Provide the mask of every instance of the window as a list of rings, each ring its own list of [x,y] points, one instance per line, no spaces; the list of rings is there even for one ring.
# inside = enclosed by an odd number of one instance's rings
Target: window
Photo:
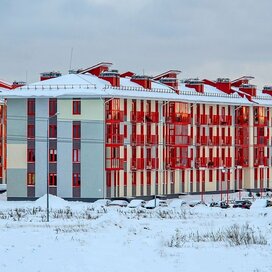
[[[80,139],[80,123],[74,123],[73,126],[73,139]]]
[[[74,173],[73,176],[73,187],[80,187],[80,173]]]
[[[35,150],[33,149],[28,149],[27,152],[27,162],[35,162]]]
[[[73,149],[73,162],[80,162],[80,149]]]
[[[27,108],[29,117],[30,116],[34,116],[35,114],[35,99],[28,99],[28,106]]]
[[[50,173],[49,176],[49,185],[52,186],[57,186],[57,174],[55,173]]]
[[[49,125],[49,138],[57,138],[57,126],[55,125]]]
[[[27,178],[27,185],[32,186],[36,185],[35,184],[35,173],[28,173]]]
[[[35,138],[35,126],[33,125],[28,125],[27,136],[29,138]]]
[[[78,115],[81,114],[81,103],[80,99],[75,99],[77,100],[73,100],[73,113],[74,115]]]
[[[57,150],[55,149],[50,149],[49,152],[49,162],[56,162],[57,160]]]
[[[49,116],[52,116],[56,114],[57,112],[57,99],[50,99],[49,102]]]

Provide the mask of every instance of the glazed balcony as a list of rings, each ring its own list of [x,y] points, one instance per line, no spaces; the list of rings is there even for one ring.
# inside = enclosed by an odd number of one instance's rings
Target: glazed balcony
[[[236,123],[237,125],[246,126],[249,124],[249,117],[246,115],[242,116],[237,116],[236,119]]]
[[[106,159],[106,164],[105,166],[106,170],[123,170],[124,168],[124,159]]]
[[[198,138],[197,136],[196,143],[199,145],[208,145],[208,137],[206,136],[199,136]]]
[[[249,143],[249,137],[245,136],[243,137],[236,137],[235,141],[235,145],[248,145]]]
[[[231,126],[232,124],[232,116],[230,115],[220,115],[219,122],[220,125],[224,125]]]
[[[132,171],[143,170],[144,168],[144,159],[142,158],[132,158],[131,161],[131,169]]]
[[[224,136],[226,137],[221,137],[221,143],[222,145],[226,145],[227,146],[232,145],[232,136]]]
[[[166,167],[166,169],[183,169],[190,168],[191,166],[191,160],[188,158],[171,158],[167,164]]]
[[[169,136],[167,136],[166,140],[166,144],[171,145],[183,146],[183,145],[187,146],[192,144],[192,140],[190,136],[184,136],[178,135],[180,136],[173,135]]]
[[[171,123],[186,124],[190,124],[191,122],[191,115],[187,113],[174,113],[170,116],[166,117],[166,123]]]
[[[237,160],[236,158],[235,165],[235,166],[248,167],[249,165],[248,158],[238,158]]]
[[[124,120],[124,113],[123,111],[111,110],[112,111],[107,111],[106,114],[105,119],[106,117],[106,122],[111,122],[109,123],[114,122],[112,123],[117,122],[123,122]]]
[[[226,157],[225,160],[225,164],[224,162],[225,167],[232,167],[232,158],[230,157]]]

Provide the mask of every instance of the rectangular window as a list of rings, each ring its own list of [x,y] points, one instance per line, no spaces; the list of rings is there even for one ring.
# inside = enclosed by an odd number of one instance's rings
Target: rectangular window
[[[80,173],[74,173],[73,176],[73,187],[80,187]]]
[[[77,99],[73,100],[73,113],[74,115],[78,115],[81,114],[81,103],[80,99]]]
[[[57,150],[55,149],[50,149],[49,152],[49,162],[56,162],[57,160]]]
[[[80,162],[80,149],[73,149],[73,162],[77,162],[76,163]]]
[[[57,174],[55,173],[50,173],[49,176],[49,185],[52,186],[57,186]]]
[[[80,139],[80,135],[81,137],[80,132],[81,128],[80,127],[80,123],[74,123],[73,126],[73,139]]]
[[[35,173],[28,173],[27,178],[27,185],[30,186],[34,186],[35,184]]]
[[[35,114],[35,99],[28,99],[28,106],[27,108],[29,117],[30,116],[34,116]]]
[[[28,149],[27,152],[27,162],[35,162],[35,150],[33,149]]]
[[[49,102],[49,116],[52,116],[56,114],[57,112],[57,99],[50,99]]]
[[[49,138],[57,138],[57,126],[55,125],[49,125]]]
[[[35,138],[35,126],[33,125],[28,125],[27,133],[27,137],[30,138]]]

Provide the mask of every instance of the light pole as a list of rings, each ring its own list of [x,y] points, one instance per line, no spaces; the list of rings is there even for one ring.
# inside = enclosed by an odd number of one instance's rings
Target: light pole
[[[47,218],[47,222],[49,222],[49,127],[50,119],[58,115],[60,113],[58,112],[57,112],[53,115],[48,117],[47,120],[47,175],[46,179],[47,183],[47,206],[46,210]]]

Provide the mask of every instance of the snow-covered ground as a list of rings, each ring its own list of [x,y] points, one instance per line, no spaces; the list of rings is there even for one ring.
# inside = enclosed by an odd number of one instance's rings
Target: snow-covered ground
[[[75,202],[68,202],[50,195],[50,222],[46,223],[46,196],[34,202],[7,202],[3,193],[0,197],[0,272],[41,271],[90,271],[94,272],[149,271],[193,271],[221,272],[230,271],[249,272],[272,271],[272,208],[265,208],[258,204],[251,210],[237,209],[224,209],[199,206],[192,208],[185,205],[180,208],[159,208],[155,210],[135,209],[110,207],[104,208],[87,203]]]

